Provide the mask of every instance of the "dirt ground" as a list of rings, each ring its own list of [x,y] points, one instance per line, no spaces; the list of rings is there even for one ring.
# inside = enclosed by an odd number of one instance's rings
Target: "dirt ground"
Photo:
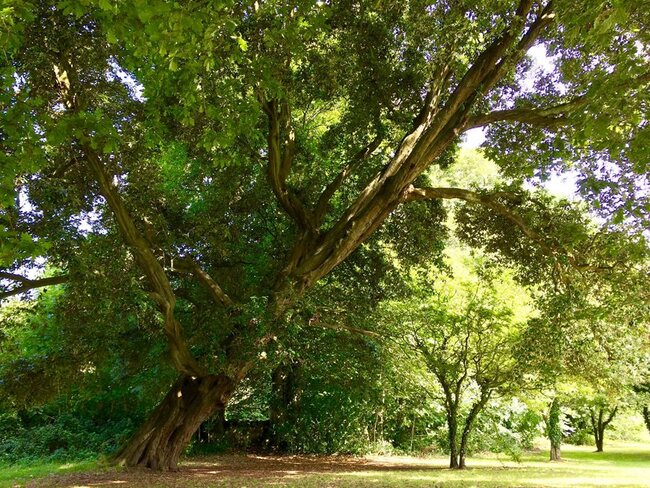
[[[177,472],[160,473],[144,469],[117,470],[111,469],[64,475],[53,475],[27,483],[28,487],[86,488],[103,487],[119,488],[126,487],[155,487],[166,488],[224,486],[252,487],[257,486],[302,486],[301,479],[310,486],[322,475],[332,475],[358,472],[379,474],[383,472],[412,471],[445,467],[439,460],[435,462],[413,458],[376,457],[370,458],[349,457],[271,456],[240,455],[197,458],[181,463]]]

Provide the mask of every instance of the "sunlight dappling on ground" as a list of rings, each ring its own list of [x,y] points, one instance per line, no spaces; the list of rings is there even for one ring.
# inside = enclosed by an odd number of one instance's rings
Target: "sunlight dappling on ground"
[[[38,474],[44,478],[27,482],[23,480],[13,481],[6,477],[1,478],[0,487],[20,486],[73,488],[121,486],[138,488],[199,487],[351,487],[429,487],[433,486],[450,487],[470,486],[501,487],[637,487],[650,486],[650,445],[646,443],[628,443],[616,442],[603,453],[596,453],[591,446],[563,446],[563,461],[550,463],[547,459],[547,450],[541,450],[525,454],[521,462],[517,463],[501,455],[484,455],[469,459],[467,470],[448,470],[446,457],[369,456],[364,457],[274,456],[241,455],[192,458],[183,462],[178,472],[159,473],[148,470],[123,470],[107,469],[61,475],[53,468],[49,476],[45,476],[46,471]]]

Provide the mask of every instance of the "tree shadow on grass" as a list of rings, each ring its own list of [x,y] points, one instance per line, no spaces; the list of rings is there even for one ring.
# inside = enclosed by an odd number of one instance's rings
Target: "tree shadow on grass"
[[[37,487],[64,487],[68,488],[123,487],[135,488],[150,487],[177,487],[291,486],[296,487],[337,486],[464,486],[468,483],[481,486],[530,486],[525,480],[529,477],[540,479],[560,478],[571,475],[570,461],[565,467],[570,469],[555,470],[558,464],[538,465],[486,465],[484,460],[479,460],[464,471],[449,470],[445,459],[439,458],[428,459],[387,457],[365,458],[337,456],[240,456],[234,455],[193,458],[184,461],[177,472],[164,473],[138,468],[125,470],[113,469],[69,475],[54,475],[27,485]],[[620,457],[612,461],[624,463],[620,459],[629,459],[631,463],[647,459],[647,453],[618,453]],[[590,476],[599,476],[601,469],[591,464],[588,469]],[[576,453],[586,455],[584,460],[593,461],[593,453]]]
[[[363,476],[372,476],[390,473],[398,473],[449,472],[444,459],[391,458],[371,459],[367,458],[336,456],[217,456],[187,460],[181,464],[179,471],[164,473],[138,468],[126,469],[109,469],[104,471],[80,473],[69,475],[53,475],[41,480],[37,480],[27,486],[42,487],[127,487],[207,486],[212,482],[216,483],[230,479],[268,481],[270,485],[274,481],[297,479],[317,475],[357,474]],[[470,473],[475,470],[490,471],[494,472],[521,469],[517,467],[502,467],[470,466],[464,471]]]

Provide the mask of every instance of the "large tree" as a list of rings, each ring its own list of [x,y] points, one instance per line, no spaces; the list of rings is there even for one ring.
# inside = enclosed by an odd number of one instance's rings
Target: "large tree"
[[[356,254],[366,252],[380,240],[409,255],[398,238],[409,233],[420,247],[439,240],[443,219],[440,201],[450,199],[466,203],[470,210],[462,225],[467,239],[516,259],[535,257],[537,274],[564,275],[569,267],[585,271],[604,271],[624,262],[624,245],[611,251],[571,206],[530,197],[521,185],[570,166],[577,176],[586,201],[599,202],[600,213],[613,225],[637,226],[647,218],[642,185],[647,163],[642,147],[648,139],[648,12],[635,1],[604,4],[590,1],[380,2],[269,2],[76,1],[16,0],[0,9],[2,51],[0,115],[2,297],[66,281],[67,292],[102,304],[135,294],[154,301],[178,381],[117,458],[126,464],[172,470],[198,424],[227,403],[237,384],[257,362],[261,351],[281,339],[302,296]],[[511,185],[494,191],[428,186],[425,172],[433,166],[448,167],[464,131],[488,126],[489,152],[509,176]],[[544,48],[555,67],[548,76],[534,73],[526,53],[535,44]],[[39,255],[62,274],[37,280],[20,273]]]

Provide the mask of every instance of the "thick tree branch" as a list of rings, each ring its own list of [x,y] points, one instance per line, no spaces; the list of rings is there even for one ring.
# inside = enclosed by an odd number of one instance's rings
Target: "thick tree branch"
[[[176,297],[166,274],[149,242],[137,228],[135,222],[123,201],[110,173],[105,167],[100,156],[89,142],[90,137],[86,136],[79,144],[83,152],[87,166],[98,185],[101,193],[112,211],[118,228],[124,241],[130,248],[139,266],[146,275],[151,288],[150,295],[157,303],[164,318],[164,331],[168,341],[171,360],[177,370],[183,374],[193,376],[204,376],[208,373],[196,360],[191,353],[187,344],[181,324],[176,319],[174,313]],[[69,62],[65,61],[60,63],[61,67],[54,64],[53,68],[62,98],[68,111],[74,113],[83,112],[83,107],[81,103],[83,91],[76,74]]]
[[[286,182],[295,154],[295,134],[291,122],[291,116],[288,102],[273,100],[267,101],[262,94],[258,92],[258,98],[264,111],[268,118],[268,161],[267,174],[272,189],[281,206],[286,212],[302,230],[310,230],[314,228],[313,217],[295,193],[287,186]]]
[[[508,69],[522,59],[525,54],[546,27],[555,20],[551,0],[540,11],[536,18],[525,31],[526,19],[532,7],[532,2],[522,0],[510,27],[483,52],[468,71],[450,98],[442,112],[442,116],[433,127],[438,126],[437,131],[427,131],[425,142],[420,150],[422,158],[426,161],[426,154],[430,154],[429,161],[438,156],[435,148],[443,144],[447,144],[461,132],[466,130],[471,111],[476,101],[490,90],[504,75]],[[523,31],[523,33],[515,45],[518,34]]]
[[[530,43],[552,19],[549,4],[526,31],[527,20],[534,2],[530,0],[521,0],[509,25],[478,57],[459,82],[443,106],[431,89],[426,99],[426,105],[419,115],[415,129],[403,138],[392,159],[361,192],[333,227],[312,243],[312,247],[298,265],[288,271],[301,283],[301,287],[308,287],[340,263],[375,231],[400,202],[403,194],[417,177],[452,143],[463,130],[476,101],[504,72],[506,59],[510,64],[514,59],[510,52],[514,51],[516,56],[523,55],[520,50]],[[442,67],[441,76],[444,81],[450,75]]]
[[[430,131],[427,138],[431,141],[436,138],[440,130],[447,127],[449,123],[458,118],[459,114],[465,112],[471,107],[472,103],[480,94],[485,93],[500,76],[506,60],[511,61],[511,56],[507,56],[508,51],[524,27],[528,15],[533,5],[533,0],[521,0],[516,11],[515,16],[509,27],[482,52],[465,74],[450,97],[434,124],[436,130]],[[539,31],[536,27],[537,22],[524,34],[524,38],[531,37]]]
[[[9,280],[18,282],[23,283],[28,283],[32,281],[32,280],[21,275],[15,274],[13,273],[0,271],[0,279]]]
[[[498,62],[489,75],[485,79],[481,88],[481,93],[485,93],[495,85],[502,77],[508,68],[523,58],[525,54],[533,45],[544,29],[554,21],[555,15],[553,11],[553,2],[549,1],[541,10],[534,21],[521,37],[517,43],[515,48],[501,59]]]
[[[0,293],[0,300],[29,291],[33,289],[64,283],[69,282],[69,275],[64,275],[31,280],[15,273],[0,272],[0,279],[5,280],[9,280],[21,283],[21,285],[15,288]]]
[[[87,144],[82,145],[87,162],[99,186],[101,192],[106,200],[114,215],[116,222],[126,244],[131,248],[138,264],[147,277],[149,283],[153,290],[152,296],[156,300],[163,315],[165,323],[164,330],[168,340],[172,362],[179,372],[189,375],[198,376],[203,376],[208,373],[196,360],[192,355],[187,345],[181,325],[175,317],[174,312],[176,297],[164,269],[153,251],[149,242],[141,235],[110,176],[97,153]]]
[[[433,118],[440,109],[440,102],[443,95],[446,91],[448,87],[448,83],[453,73],[449,64],[443,63],[436,67],[432,75],[422,108],[414,120],[411,134],[409,134],[403,138],[412,137],[412,133],[418,133],[418,130],[429,125]],[[452,53],[448,51],[446,56],[451,57]]]
[[[452,95],[449,106],[454,109],[464,102],[476,88],[485,81],[486,77],[494,72],[494,67],[499,65],[499,60],[503,60],[503,57],[525,24],[525,20],[533,5],[533,0],[521,0],[516,11],[515,16],[509,28],[506,28],[502,35],[493,41],[491,45],[484,51],[479,56],[467,72]]]
[[[519,108],[515,109],[494,111],[486,114],[482,114],[471,117],[465,127],[466,130],[487,125],[496,122],[506,121],[515,122],[519,122],[531,125],[550,128],[565,125],[568,121],[568,115],[573,111],[583,106],[588,102],[584,95],[568,102],[550,107],[544,108]]]

